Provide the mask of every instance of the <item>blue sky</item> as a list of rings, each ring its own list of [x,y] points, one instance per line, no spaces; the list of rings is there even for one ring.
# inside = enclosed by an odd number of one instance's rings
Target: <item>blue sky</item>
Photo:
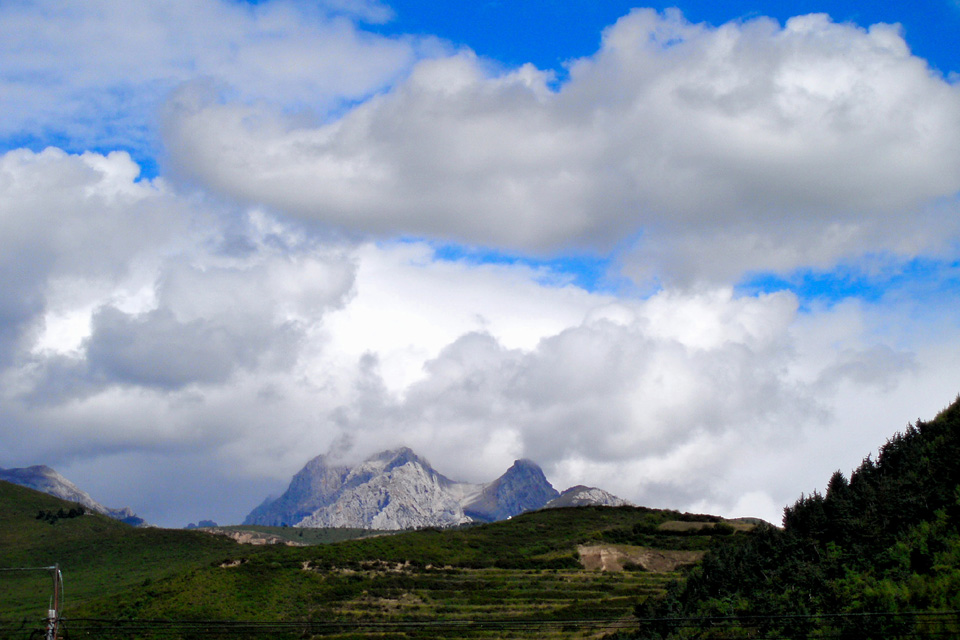
[[[396,18],[375,29],[386,34],[422,33],[440,36],[458,45],[468,46],[480,54],[508,65],[519,65],[527,62],[562,73],[567,60],[592,54],[599,44],[599,32],[638,5],[661,10],[678,7],[690,21],[718,25],[734,20],[745,20],[766,15],[783,22],[793,16],[811,13],[828,13],[834,20],[867,26],[880,22],[901,24],[910,49],[944,74],[960,69],[960,55],[955,44],[960,24],[960,8],[948,0],[926,0],[918,2],[756,2],[732,1],[724,2],[645,3],[641,5],[615,0],[604,2],[535,0],[524,2],[451,2],[439,9],[432,3],[405,0],[391,3]]]
[[[0,7],[0,467],[49,464],[111,507],[128,505],[151,522],[177,527],[200,518],[236,523],[269,493],[278,493],[309,457],[330,451],[354,460],[391,446],[409,445],[445,474],[476,482],[493,479],[517,457],[537,460],[557,487],[594,484],[639,504],[778,519],[781,508],[856,463],[909,420],[933,415],[958,393],[960,258],[960,63],[957,3],[700,3],[542,2],[430,3],[335,0],[316,2],[204,0],[62,3],[32,0]]]

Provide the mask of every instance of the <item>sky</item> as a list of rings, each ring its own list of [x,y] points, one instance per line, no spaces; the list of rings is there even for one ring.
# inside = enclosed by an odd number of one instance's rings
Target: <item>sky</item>
[[[638,505],[780,521],[784,506],[824,486],[835,469],[846,473],[916,419],[930,419],[960,393],[960,51],[960,4],[951,0],[895,3],[734,1],[639,5],[616,2],[450,2],[170,0],[58,2],[14,0],[0,9],[0,468],[49,464],[109,507],[128,506],[154,525],[178,527],[203,519],[235,524],[317,454],[350,463],[384,449],[408,445],[451,479],[492,481],[520,457],[537,461],[555,487],[599,486]]]

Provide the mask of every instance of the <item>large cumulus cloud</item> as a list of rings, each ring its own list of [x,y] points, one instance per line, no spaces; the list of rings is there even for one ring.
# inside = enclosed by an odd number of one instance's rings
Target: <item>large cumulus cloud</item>
[[[138,314],[125,313],[112,306],[100,307],[92,317],[90,335],[83,346],[91,374],[109,381],[146,387],[181,388],[192,383],[224,383],[236,369],[258,370],[292,366],[296,362],[303,338],[328,309],[340,305],[352,287],[352,264],[324,256],[278,256],[265,262],[230,267],[186,268],[173,265],[161,274],[157,307]]]
[[[0,265],[0,314],[5,318],[0,368],[4,442],[7,455],[73,456],[84,450],[165,446],[181,447],[194,434],[229,429],[184,409],[197,401],[202,407],[230,405],[216,400],[216,391],[232,384],[253,386],[252,396],[269,395],[271,375],[293,372],[311,343],[324,341],[320,329],[325,314],[350,300],[356,265],[347,249],[321,245],[297,229],[279,224],[256,212],[226,211],[200,197],[175,194],[161,180],[137,181],[138,169],[126,153],[72,155],[52,148],[40,153],[17,151],[0,156],[0,241],[5,259]],[[16,436],[27,430],[29,439]]]
[[[781,505],[834,470],[835,460],[814,456],[816,444],[840,417],[856,426],[856,412],[847,409],[865,397],[916,410],[899,392],[912,377],[942,379],[943,365],[932,367],[908,345],[863,325],[876,309],[843,307],[830,314],[802,315],[792,293],[737,297],[729,286],[692,293],[665,290],[645,300],[623,300],[551,281],[530,266],[433,262],[431,246],[422,243],[372,244],[332,252],[294,227],[251,212],[242,230],[243,240],[224,243],[224,219],[190,243],[171,240],[176,256],[156,261],[133,294],[128,278],[89,277],[96,286],[75,286],[72,297],[52,286],[51,309],[80,308],[84,321],[58,336],[43,330],[27,334],[17,362],[3,371],[0,435],[7,466],[41,460],[98,489],[100,499],[132,506],[165,525],[205,517],[236,522],[269,491],[279,490],[308,458],[331,449],[356,458],[399,443],[415,447],[448,475],[488,481],[520,456],[538,460],[556,485],[595,484],[644,504],[776,517]],[[878,420],[846,435],[856,457],[888,435],[889,421]],[[234,486],[228,504],[185,489],[186,484]],[[103,479],[103,468],[131,477],[128,483],[111,484]],[[797,451],[808,453],[820,462],[793,469]],[[192,202],[192,216],[211,214],[203,203]],[[839,403],[838,390],[853,400]]]
[[[885,343],[885,337],[876,334],[863,345],[863,333],[842,326],[852,317],[840,313],[829,323],[831,348],[795,327],[802,324],[794,295],[782,293],[756,298],[735,298],[728,288],[694,294],[662,293],[642,302],[597,303],[577,324],[547,335],[530,347],[511,347],[487,331],[468,331],[425,361],[420,379],[396,392],[385,385],[374,352],[363,359],[352,389],[346,391],[342,405],[328,414],[327,429],[341,433],[337,452],[355,459],[389,446],[407,444],[438,463],[442,472],[486,481],[517,457],[530,457],[542,463],[556,485],[598,484],[644,504],[702,506],[729,514],[743,508],[775,520],[801,479],[809,491],[840,464],[853,464],[884,437],[883,420],[859,423],[847,414],[841,427],[865,447],[851,459],[817,456],[818,442],[838,432],[837,407],[852,408],[866,396],[883,404],[879,397],[897,390],[921,369],[914,353]]]
[[[65,296],[76,293],[76,283],[97,281],[118,282],[130,275],[134,256],[148,260],[156,243],[177,242],[176,238],[188,235],[181,204],[169,198],[160,184],[135,180],[140,170],[126,153],[69,155],[52,147],[38,154],[23,149],[0,155],[0,315],[3,319],[0,346],[0,361],[8,360],[28,330],[40,328],[36,323],[48,309],[51,294],[57,282],[72,281],[75,286],[62,288]]]
[[[903,266],[896,256],[932,255],[957,240],[956,192],[960,187],[957,88],[910,54],[895,26],[858,27],[811,15],[780,25],[765,18],[715,27],[689,24],[676,12],[635,11],[605,31],[597,54],[571,62],[562,83],[532,66],[503,70],[465,50],[452,54],[416,38],[387,39],[362,32],[357,21],[386,19],[388,11],[375,1],[247,4],[222,1],[128,4],[101,0],[65,8],[41,1],[0,6],[1,138],[51,136],[73,150],[91,144],[142,151],[159,133],[153,110],[162,103],[169,176],[144,181],[127,153],[10,150],[0,162],[0,466],[50,463],[110,504],[129,504],[155,523],[179,525],[204,517],[236,522],[270,490],[280,490],[307,459],[328,450],[356,458],[398,443],[413,446],[450,476],[488,481],[520,456],[538,460],[556,485],[600,485],[638,503],[777,518],[780,506],[857,461],[909,418],[928,417],[956,392],[956,275],[944,270],[919,295],[908,278],[877,296],[822,304],[786,292],[751,294],[731,285],[747,271],[855,265],[864,252],[882,272]],[[613,247],[612,268],[662,283],[641,296],[633,290],[586,291],[542,262],[509,255]],[[506,261],[439,259],[436,237],[504,249]]]
[[[714,27],[688,24],[678,13],[636,10],[607,30],[597,54],[570,63],[569,79],[554,91],[551,75],[529,66],[496,74],[470,52],[418,63],[407,80],[386,94],[362,104],[334,122],[317,126],[288,121],[275,112],[218,99],[209,92],[185,91],[169,106],[167,142],[177,169],[222,193],[352,232],[381,234],[413,233],[530,251],[577,245],[608,248],[636,234],[644,234],[638,249],[649,277],[734,280],[746,270],[787,270],[803,265],[830,266],[842,256],[880,250],[913,255],[956,235],[955,214],[929,205],[960,190],[960,91],[911,54],[895,26],[836,24],[823,14],[794,18],[782,26],[766,18]],[[711,260],[690,260],[709,249]]]

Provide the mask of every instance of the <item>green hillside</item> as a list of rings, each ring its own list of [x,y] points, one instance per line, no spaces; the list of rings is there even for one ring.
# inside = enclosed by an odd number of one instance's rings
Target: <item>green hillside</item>
[[[319,625],[341,625],[325,631],[344,637],[401,629],[404,637],[502,637],[490,625],[510,626],[510,637],[575,637],[589,620],[591,634],[628,618],[638,600],[662,592],[666,584],[680,575],[677,571],[642,571],[638,565],[617,573],[583,569],[578,556],[579,544],[634,551],[641,543],[692,563],[714,541],[734,538],[732,526],[718,527],[715,518],[636,508],[582,508],[539,511],[502,522],[453,530],[426,530],[306,548],[274,547],[252,554],[227,554],[206,565],[151,584],[150,588],[85,605],[81,615],[102,618],[250,621],[267,623],[303,621]],[[697,528],[662,527],[679,519],[701,523]],[[543,624],[556,624],[547,633]],[[451,626],[439,631],[437,625]]]
[[[830,480],[826,494],[806,495],[785,511],[783,530],[762,526],[733,544],[711,552],[682,585],[674,586],[667,597],[643,603],[637,614],[650,620],[637,637],[652,639],[698,637],[723,638],[843,638],[852,640],[939,637],[960,637],[960,399],[929,422],[920,421],[890,439],[875,458],[867,457],[848,479],[838,470]]]
[[[737,540],[744,525],[732,525],[714,517],[638,508],[585,508],[549,510],[522,515],[508,521],[453,530],[425,530],[305,547],[239,545],[224,537],[195,531],[138,529],[95,515],[70,516],[70,505],[31,490],[0,483],[0,567],[61,565],[65,584],[64,628],[70,637],[170,637],[207,637],[211,632],[248,637],[310,636],[339,637],[545,638],[592,637],[628,623],[636,603],[660,593],[709,547]],[[42,620],[51,590],[49,574],[0,574],[0,628],[24,638]],[[614,561],[609,572],[582,566],[579,549],[596,563]],[[327,540],[330,532],[305,532],[305,540]],[[300,538],[298,531],[263,531]]]
[[[0,481],[0,568],[41,567],[59,564],[65,577],[66,595],[72,608],[107,594],[130,590],[148,580],[156,580],[228,553],[245,552],[230,540],[196,532],[147,528],[135,528],[98,514],[87,513],[78,516],[79,506],[36,491]],[[45,616],[51,589],[49,573],[0,571],[0,619],[39,619]]]

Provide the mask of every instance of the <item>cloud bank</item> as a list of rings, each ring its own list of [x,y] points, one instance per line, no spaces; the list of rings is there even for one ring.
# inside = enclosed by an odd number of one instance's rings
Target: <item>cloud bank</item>
[[[841,257],[877,250],[912,255],[941,245],[943,213],[925,209],[932,200],[952,199],[960,187],[960,91],[911,54],[895,26],[835,24],[825,15],[798,16],[782,26],[766,18],[714,27],[688,24],[679,13],[636,10],[609,28],[596,55],[570,62],[569,79],[555,90],[551,75],[529,66],[496,74],[470,52],[419,62],[401,84],[330,123],[314,126],[291,121],[275,110],[218,99],[215,93],[185,90],[169,107],[167,139],[173,164],[184,173],[226,195],[351,232],[386,236],[408,232],[467,243],[538,252],[574,245],[606,249],[642,233],[637,260],[656,276],[676,281],[735,279],[748,270],[788,270],[801,266],[831,267]]]
[[[399,443],[413,447],[449,476],[488,481],[519,457],[534,458],[556,485],[595,484],[641,504],[778,519],[782,506],[853,465],[908,420],[929,416],[957,393],[957,193],[960,187],[960,102],[956,86],[909,52],[896,26],[839,24],[822,15],[796,17],[783,25],[764,18],[715,26],[690,24],[677,12],[633,11],[604,31],[597,53],[570,62],[563,82],[530,65],[508,69],[430,37],[379,37],[363,25],[390,19],[390,8],[375,2],[244,4],[224,1],[122,4],[104,0],[73,7],[28,1],[0,7],[0,86],[6,107],[0,117],[0,330],[0,467],[51,464],[108,505],[130,505],[151,522],[173,526],[204,518],[234,523],[312,457],[329,450],[354,459]],[[880,291],[823,298],[778,287],[752,291],[744,277],[769,271],[788,281],[803,270],[829,274],[838,265],[885,285]],[[588,289],[546,259],[589,251],[610,263],[610,280],[628,286]],[[159,150],[160,176],[143,179],[135,157]],[[450,241],[470,255],[499,255],[508,259],[443,258],[440,248]]]

